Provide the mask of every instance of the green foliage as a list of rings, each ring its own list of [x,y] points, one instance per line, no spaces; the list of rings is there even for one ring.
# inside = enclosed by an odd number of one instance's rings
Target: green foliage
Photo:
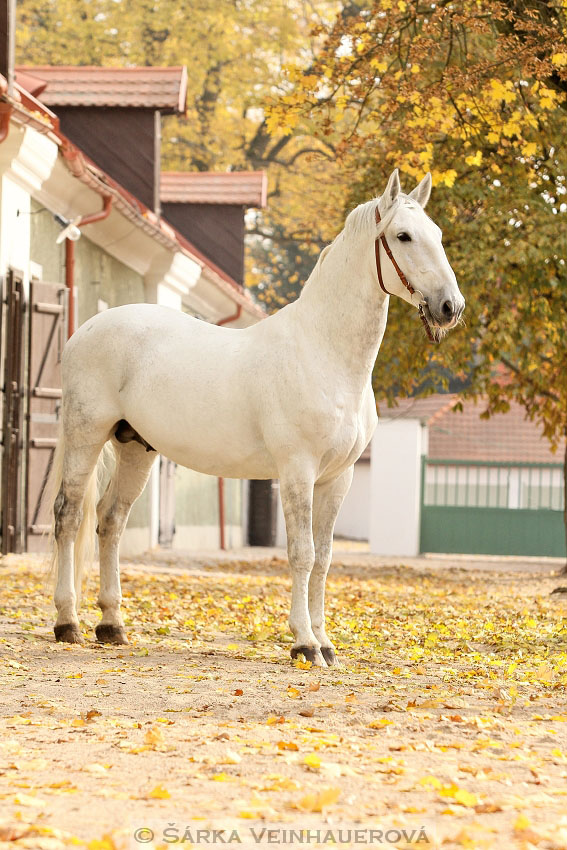
[[[306,281],[316,262],[322,246],[313,243],[307,233],[304,241],[299,241],[299,237],[288,237],[281,224],[266,229],[262,229],[263,219],[262,215],[258,215],[249,243],[248,259],[249,269],[247,276],[248,284],[258,300],[266,305],[268,311],[273,312],[298,298],[302,285]]]
[[[429,212],[443,229],[446,249],[467,300],[466,326],[453,331],[437,349],[428,345],[415,315],[403,304],[392,304],[388,329],[376,368],[375,385],[380,397],[446,387],[449,375],[467,379],[467,394],[488,396],[488,412],[504,410],[512,398],[522,403],[555,447],[562,438],[567,426],[567,277],[565,124],[567,105],[567,25],[565,4],[556,0],[465,0],[461,3],[440,2],[436,4],[383,0],[348,7],[324,33],[325,42],[306,74],[296,67],[289,69],[290,91],[270,106],[269,123],[275,133],[291,116],[298,133],[309,127],[333,145],[345,173],[354,176],[349,205],[362,201],[382,189],[393,166],[399,166],[408,189],[429,169],[435,186]]]
[[[162,65],[186,65],[188,69],[188,106],[186,118],[165,117],[162,148],[164,168],[179,170],[224,170],[267,169],[269,178],[269,209],[262,213],[262,227],[272,232],[271,242],[255,241],[253,255],[266,277],[263,293],[272,292],[282,276],[287,280],[305,269],[295,267],[295,255],[304,253],[305,230],[317,245],[332,237],[325,218],[317,215],[329,202],[339,204],[338,179],[329,193],[321,176],[322,163],[331,167],[332,149],[308,134],[291,134],[287,125],[274,138],[267,133],[263,107],[266,99],[283,83],[283,64],[299,56],[305,65],[313,61],[317,40],[310,35],[311,28],[324,26],[336,11],[336,0],[316,0],[307,4],[299,0],[283,3],[272,0],[197,0],[188,6],[176,0],[19,0],[17,27],[17,62],[29,64]],[[273,270],[268,256],[279,256],[277,268]],[[255,275],[251,278],[252,287],[259,282]]]

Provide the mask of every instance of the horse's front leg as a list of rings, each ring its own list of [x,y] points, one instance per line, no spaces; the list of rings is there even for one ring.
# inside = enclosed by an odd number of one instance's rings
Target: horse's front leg
[[[294,471],[288,469],[280,475],[280,490],[287,531],[288,558],[292,574],[292,594],[289,621],[290,628],[295,638],[291,653],[292,659],[301,654],[314,665],[323,667],[327,666],[320,649],[320,645],[312,630],[309,612],[308,599],[309,578],[313,567],[315,555],[312,530],[313,478],[296,467]]]
[[[329,667],[338,664],[334,647],[327,636],[325,628],[325,585],[332,554],[333,533],[336,519],[345,496],[351,485],[353,473],[352,465],[338,478],[332,481],[315,485],[313,508],[313,531],[315,551],[315,559],[309,582],[308,598],[312,630],[320,644],[322,654]]]

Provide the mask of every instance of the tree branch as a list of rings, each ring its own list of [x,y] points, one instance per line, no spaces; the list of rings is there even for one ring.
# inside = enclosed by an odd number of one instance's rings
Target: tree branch
[[[537,395],[545,396],[556,402],[560,402],[560,396],[549,390],[541,389],[536,382],[524,373],[523,371],[513,364],[505,357],[501,355],[500,360],[510,371],[519,376],[527,383],[531,385],[535,390]]]

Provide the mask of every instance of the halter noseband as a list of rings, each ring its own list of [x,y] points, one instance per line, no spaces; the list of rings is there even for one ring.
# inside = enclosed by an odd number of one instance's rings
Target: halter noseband
[[[417,295],[420,299],[416,306],[430,342],[436,342],[423,308],[426,302],[422,293],[414,288],[408,280],[395,259],[384,234],[383,234],[375,240],[375,251],[376,265],[379,285],[385,294],[390,295],[384,284],[382,274],[380,252],[380,242],[393,265],[401,282],[409,292],[412,299],[412,303],[415,303],[412,296]],[[381,220],[377,206],[375,212],[375,218],[377,226]]]

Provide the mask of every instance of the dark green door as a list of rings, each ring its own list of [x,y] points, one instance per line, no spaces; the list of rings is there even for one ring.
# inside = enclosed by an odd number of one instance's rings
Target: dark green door
[[[422,482],[421,531],[420,548],[422,552],[436,552],[474,554],[565,557],[566,553],[563,505],[562,468],[560,464],[504,464],[424,459]]]

